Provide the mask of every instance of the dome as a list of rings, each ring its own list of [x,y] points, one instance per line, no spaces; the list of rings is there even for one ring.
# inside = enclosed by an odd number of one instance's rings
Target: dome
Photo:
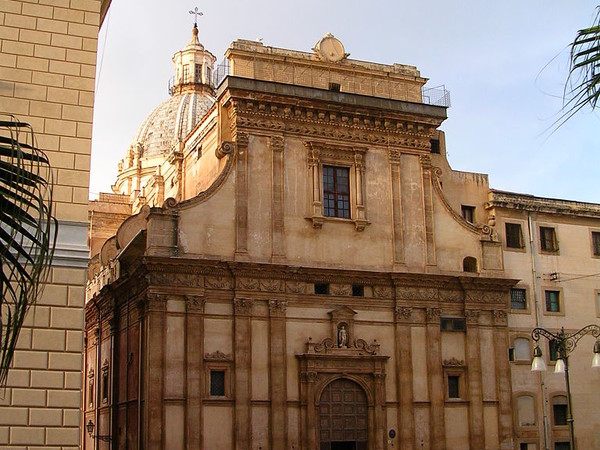
[[[205,115],[215,102],[214,97],[205,92],[189,91],[173,95],[154,109],[142,124],[134,140],[134,144],[141,144],[141,157],[149,157],[167,154],[174,143],[184,139],[193,129]]]

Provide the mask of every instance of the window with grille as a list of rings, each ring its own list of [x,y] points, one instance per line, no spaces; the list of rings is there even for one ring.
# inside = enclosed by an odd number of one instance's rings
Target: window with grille
[[[592,232],[592,241],[593,255],[596,256],[600,256],[600,232]]]
[[[459,398],[460,398],[460,391],[459,387],[460,383],[460,376],[458,375],[450,375],[447,377],[448,387],[448,398],[454,399]]]
[[[553,419],[554,425],[567,425],[567,401],[566,396],[558,395],[553,398],[552,402],[553,404]]]
[[[560,292],[558,291],[547,290],[545,292],[545,296],[546,312],[560,312]]]
[[[524,310],[527,308],[526,295],[526,290],[519,288],[512,288],[510,291],[511,305],[511,309],[520,310]]]
[[[323,212],[324,216],[331,217],[350,218],[350,201],[349,178],[349,169],[345,167],[323,166]]]
[[[556,232],[554,228],[550,227],[540,227],[540,239],[541,251],[554,252],[558,251],[558,247],[556,237]]]
[[[505,224],[506,238],[506,247],[511,248],[524,248],[524,245],[521,224],[507,223]]]
[[[431,148],[430,152],[434,154],[440,154],[440,141],[437,139],[432,139],[430,140]]]
[[[202,81],[202,65],[200,64],[195,64],[195,82],[197,83],[201,83]]]
[[[210,370],[210,396],[225,396],[225,371],[221,370]]]
[[[188,65],[184,65],[183,68],[183,83],[189,83],[189,67]]]

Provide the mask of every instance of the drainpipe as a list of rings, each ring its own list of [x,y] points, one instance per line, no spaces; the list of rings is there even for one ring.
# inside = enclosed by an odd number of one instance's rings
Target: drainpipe
[[[536,327],[541,327],[541,310],[538,292],[537,277],[537,257],[535,233],[531,212],[528,211],[528,229],[529,247],[531,260],[532,276],[532,289],[534,304],[535,319]],[[544,446],[545,450],[549,450],[549,414],[548,414],[546,389],[545,380],[546,375],[544,372],[540,372],[541,386],[541,395],[543,415],[544,439]]]

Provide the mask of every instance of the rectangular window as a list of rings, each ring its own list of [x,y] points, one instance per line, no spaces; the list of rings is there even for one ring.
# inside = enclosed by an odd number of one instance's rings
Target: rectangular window
[[[183,83],[189,83],[189,67],[188,65],[184,65],[183,68]]]
[[[593,255],[596,256],[600,256],[600,232],[592,232],[592,239]]]
[[[570,450],[570,443],[568,442],[556,442],[554,448],[554,450]]]
[[[520,248],[518,249],[524,248],[523,235],[522,236],[521,224],[507,223],[505,224],[506,238],[506,247],[511,248]]]
[[[225,371],[221,370],[210,370],[210,396],[225,396]]]
[[[340,92],[341,88],[341,85],[338,83],[329,83],[329,90],[335,92]]]
[[[556,397],[553,403],[553,410],[554,424],[559,426],[563,425],[567,425],[567,408],[566,401],[561,400],[565,397],[559,396],[561,397]]]
[[[472,206],[462,205],[461,204],[461,208],[462,216],[467,222],[474,223],[474,217],[475,207]]]
[[[364,286],[362,285],[352,285],[352,296],[357,297],[364,297]]]
[[[207,66],[206,69],[206,83],[212,85],[212,72],[211,68]]]
[[[527,308],[526,299],[526,290],[518,288],[511,288],[510,292],[511,304],[511,309],[520,310],[524,310]]]
[[[101,382],[101,386],[102,402],[104,403],[108,403],[109,397],[109,380],[108,371],[103,371],[102,376]]]
[[[560,312],[560,291],[547,290],[545,292],[545,296],[546,312]]]
[[[460,398],[459,386],[460,376],[456,375],[449,375],[447,379],[448,383],[448,398]]]
[[[550,361],[557,361],[558,357],[559,350],[558,343],[555,339],[551,339],[550,341],[549,339],[549,357]]]
[[[202,81],[202,65],[200,64],[195,64],[195,82],[197,83],[201,83]]]
[[[314,293],[318,295],[328,295],[329,293],[329,283],[315,283],[314,286]]]
[[[466,322],[464,318],[441,318],[440,322],[441,330],[444,331],[466,331]]]
[[[540,227],[540,243],[542,251],[550,252],[554,252],[558,251],[558,247],[556,237],[556,232],[554,228],[550,227]]]
[[[430,140],[431,148],[430,152],[434,154],[440,154],[440,141],[437,139],[432,139]]]
[[[350,202],[349,179],[349,169],[344,167],[323,166],[323,212],[324,216],[331,217],[350,218]]]

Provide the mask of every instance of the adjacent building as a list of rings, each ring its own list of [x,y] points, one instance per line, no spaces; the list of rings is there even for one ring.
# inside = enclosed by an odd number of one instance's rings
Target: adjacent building
[[[0,397],[0,447],[8,449],[46,447],[72,449],[80,447],[82,364],[84,312],[84,294],[88,261],[87,230],[87,208],[98,28],[110,2],[97,0],[46,0],[34,1],[9,0],[0,2],[0,112],[10,114],[33,127],[39,148],[47,154],[54,171],[54,194],[55,216],[60,221],[54,261],[44,293],[35,307],[30,310],[20,334],[6,388]]]
[[[561,449],[569,434],[562,420],[565,390],[561,378],[530,373],[532,327],[573,328],[598,320],[599,206],[550,200],[490,190],[487,175],[454,171],[447,162],[442,125],[449,105],[448,92],[425,89],[426,80],[414,66],[377,64],[349,59],[341,42],[331,35],[324,36],[311,52],[292,51],[243,40],[232,42],[222,65],[199,43],[195,26],[190,43],[175,55],[171,96],[148,116],[120,164],[113,191],[90,204],[90,241],[92,252],[87,293],[84,386],[84,448],[146,448],[379,450],[384,448],[447,449]],[[577,438],[580,448],[600,448],[594,432],[600,419],[591,412],[600,376],[587,369],[593,353],[582,348],[572,359],[572,378],[583,380],[573,391]]]

